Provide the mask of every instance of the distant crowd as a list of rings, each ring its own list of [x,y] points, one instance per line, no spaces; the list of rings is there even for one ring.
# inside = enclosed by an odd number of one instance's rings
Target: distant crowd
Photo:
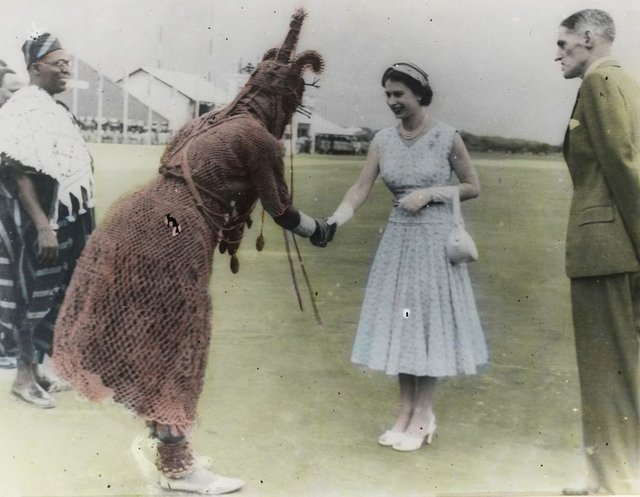
[[[115,143],[161,145],[166,144],[171,134],[167,123],[161,123],[153,122],[150,130],[147,124],[142,121],[128,121],[126,137],[124,131],[124,125],[122,120],[114,119],[109,119],[105,121],[100,125],[95,117],[82,117],[77,119],[77,123],[85,140],[89,142]]]

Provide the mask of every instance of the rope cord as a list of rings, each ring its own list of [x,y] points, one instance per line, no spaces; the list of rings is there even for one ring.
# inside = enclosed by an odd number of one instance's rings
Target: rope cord
[[[291,233],[291,235],[298,258],[300,266],[309,294],[309,296],[316,321],[319,325],[323,325],[323,323],[316,304],[315,295],[311,285],[309,277],[306,270],[301,252],[299,248],[295,234]],[[301,310],[304,311],[302,304],[300,293],[298,287],[289,245],[287,234],[285,232],[285,246],[294,283],[294,286]],[[294,187],[293,146],[293,130],[292,121],[290,121],[290,172],[291,194],[291,201],[293,202]]]

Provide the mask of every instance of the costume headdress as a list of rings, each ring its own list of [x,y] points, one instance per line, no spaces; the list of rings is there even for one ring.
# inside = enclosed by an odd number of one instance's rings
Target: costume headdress
[[[281,47],[272,49],[266,52],[263,59],[249,79],[247,85],[260,88],[266,91],[281,94],[296,92],[302,94],[303,84],[302,75],[305,69],[311,68],[316,74],[322,72],[324,63],[320,54],[312,50],[308,50],[292,58],[298,39],[303,20],[306,16],[306,12],[302,9],[298,9],[292,17],[289,31]]]
[[[302,9],[297,9],[292,17],[289,30],[281,47],[267,51],[245,85],[233,101],[221,110],[206,114],[197,122],[178,131],[175,137],[169,144],[165,152],[163,163],[176,154],[198,135],[207,131],[213,126],[218,126],[228,118],[242,114],[250,113],[257,117],[276,138],[280,139],[291,116],[301,102],[305,84],[302,76],[307,67],[317,74],[322,72],[324,65],[321,55],[313,50],[307,50],[291,58],[297,44],[300,31],[306,12]]]
[[[49,33],[43,33],[41,34],[35,34],[25,41],[22,47],[27,67],[51,52],[62,49],[61,44],[57,37],[54,36]]]
[[[292,16],[289,30],[281,47],[267,51],[246,84],[234,101],[217,115],[217,119],[234,114],[246,109],[252,110],[265,124],[274,136],[280,138],[289,119],[301,101],[305,84],[302,75],[306,69],[310,69],[317,74],[321,73],[324,67],[322,56],[314,50],[307,50],[295,56],[295,50],[302,24],[306,15],[305,9],[298,9]]]

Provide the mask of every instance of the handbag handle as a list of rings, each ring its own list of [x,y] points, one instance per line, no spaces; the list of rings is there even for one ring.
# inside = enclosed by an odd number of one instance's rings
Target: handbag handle
[[[461,207],[459,190],[456,186],[452,198],[453,216],[454,224],[457,226],[464,227],[464,222],[461,211]]]

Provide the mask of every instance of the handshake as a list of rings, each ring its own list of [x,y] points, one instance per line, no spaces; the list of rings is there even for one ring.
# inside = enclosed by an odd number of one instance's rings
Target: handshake
[[[325,219],[313,218],[301,212],[294,209],[288,209],[284,215],[274,218],[278,224],[293,232],[295,234],[309,239],[314,246],[322,247],[326,247],[332,240],[338,227],[345,223],[353,214],[353,207],[344,201],[330,217]],[[291,222],[294,215],[296,226],[291,228]]]
[[[316,227],[315,232],[309,237],[310,241],[314,246],[321,247],[326,247],[332,240],[334,236],[338,226],[335,221],[330,224],[329,219],[315,219]]]
[[[309,239],[314,246],[325,247],[333,238],[338,227],[342,226],[345,223],[353,216],[354,210],[351,204],[345,199],[339,206],[335,212],[327,219],[316,219],[316,229]]]

